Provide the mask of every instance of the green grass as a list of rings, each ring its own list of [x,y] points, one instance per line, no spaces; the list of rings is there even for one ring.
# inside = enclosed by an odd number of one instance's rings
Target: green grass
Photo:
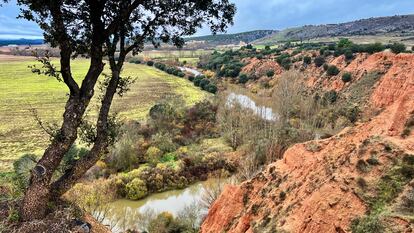
[[[198,58],[201,56],[206,55],[212,53],[212,50],[207,50],[202,49],[198,50],[148,50],[144,51],[135,57],[138,57],[144,59],[163,59],[170,58],[168,59],[179,58]]]
[[[49,142],[48,135],[41,130],[30,110],[34,107],[42,121],[49,123],[60,123],[67,97],[68,89],[63,83],[57,81],[53,78],[32,74],[27,67],[36,61],[0,61],[0,169],[9,170],[13,161],[24,153],[32,153],[41,154]],[[116,97],[111,110],[118,113],[122,119],[142,120],[146,118],[149,109],[157,102],[169,95],[181,95],[188,104],[193,104],[210,95],[200,90],[187,80],[170,75],[151,67],[145,65],[125,64],[122,75],[136,78],[136,82],[131,87],[129,92],[122,98]],[[80,83],[88,67],[88,61],[82,59],[73,61],[73,75],[78,83]],[[92,118],[96,114],[98,103],[96,98],[97,92],[87,111]]]

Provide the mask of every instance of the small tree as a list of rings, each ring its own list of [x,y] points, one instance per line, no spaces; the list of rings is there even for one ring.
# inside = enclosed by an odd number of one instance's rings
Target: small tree
[[[312,60],[312,58],[308,56],[305,56],[303,60],[304,64],[308,64],[307,65],[311,64]]]
[[[338,75],[340,71],[339,70],[335,65],[330,65],[332,66],[329,66],[326,72],[327,72],[327,75],[332,76]]]
[[[342,81],[345,83],[350,82],[352,78],[352,74],[348,72],[347,72],[343,74],[342,77]]]
[[[249,78],[246,74],[241,74],[239,77],[239,83],[244,84],[248,82]]]
[[[26,191],[21,210],[22,219],[26,221],[43,218],[46,214],[47,204],[58,198],[72,187],[99,159],[107,150],[114,137],[114,122],[109,115],[112,102],[115,94],[122,96],[127,89],[130,78],[120,76],[127,55],[131,53],[135,55],[142,51],[145,42],[152,42],[155,47],[159,46],[161,42],[171,43],[180,47],[185,43],[183,37],[194,34],[202,25],[209,25],[213,33],[224,31],[228,25],[233,23],[233,17],[235,13],[235,5],[226,0],[210,0],[204,1],[184,0],[180,1],[170,0],[157,1],[151,0],[130,0],[126,1],[108,0],[16,0],[21,7],[22,17],[37,23],[43,31],[45,41],[53,47],[60,47],[60,70],[57,69],[47,57],[38,59],[42,62],[42,69],[32,66],[32,71],[41,74],[46,74],[64,83],[67,87],[69,92],[61,127],[57,129],[50,144],[32,171],[29,186]],[[92,146],[90,152],[70,166],[63,175],[54,180],[52,178],[59,166],[64,156],[78,137],[78,130],[83,124],[88,131],[86,141]],[[85,112],[93,96],[96,85],[105,65],[103,57],[107,58],[111,74],[105,77],[100,88],[102,92],[101,104],[96,123],[87,123],[84,119]],[[89,68],[81,83],[76,82],[72,74],[71,59],[81,55],[88,57]]]
[[[353,54],[352,50],[348,49],[347,49],[344,54],[345,55],[345,59],[348,60],[352,60],[353,58]]]
[[[325,59],[321,56],[319,56],[315,58],[314,62],[317,67],[321,67],[324,63],[325,65]]]
[[[272,77],[273,77],[275,73],[274,70],[268,70],[266,73],[267,77],[271,78]]]
[[[393,53],[397,54],[402,53],[406,51],[406,46],[404,44],[400,43],[395,43],[391,45],[390,48]]]

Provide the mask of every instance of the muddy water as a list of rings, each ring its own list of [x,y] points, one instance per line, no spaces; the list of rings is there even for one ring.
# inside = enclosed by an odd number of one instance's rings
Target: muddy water
[[[274,121],[278,119],[278,115],[275,111],[272,105],[272,99],[268,97],[262,97],[255,95],[251,93],[245,89],[235,85],[227,84],[227,91],[226,104],[230,105],[236,102],[245,108],[251,109],[254,113],[266,120],[270,120]]]
[[[149,213],[153,213],[157,214],[163,212],[168,212],[176,216],[181,212],[185,210],[187,206],[197,204],[199,207],[203,193],[213,185],[217,184],[218,180],[214,179],[202,182],[199,182],[181,190],[172,190],[161,193],[153,194],[141,200],[135,201],[124,199],[118,200],[110,204],[110,210],[107,214],[105,219],[104,224],[109,225],[113,225],[115,221],[119,223],[111,230],[114,232],[121,232],[126,229],[135,229],[139,228],[140,221],[139,216],[148,214]],[[200,214],[205,214],[207,210],[200,210]]]
[[[178,67],[181,71],[186,72],[192,73],[195,77],[196,76],[202,75],[202,73],[195,69],[187,67]]]

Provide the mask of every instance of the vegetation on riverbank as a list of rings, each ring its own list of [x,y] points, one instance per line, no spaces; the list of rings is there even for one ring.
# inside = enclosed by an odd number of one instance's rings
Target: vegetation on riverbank
[[[41,119],[45,126],[59,124],[66,98],[64,85],[49,77],[39,76],[31,73],[28,67],[35,61],[1,61],[0,66],[0,164],[1,170],[10,170],[13,162],[24,153],[31,153],[40,154],[48,142],[48,136],[37,123],[36,117]],[[169,95],[182,96],[186,105],[191,105],[209,96],[209,94],[200,90],[184,79],[180,79],[145,65],[125,64],[123,74],[136,80],[130,87],[130,91],[123,97],[122,102],[116,96],[112,110],[124,119],[141,120],[146,119],[149,109],[164,97]],[[74,60],[72,72],[77,82],[87,70],[87,60]],[[97,98],[93,98],[88,117],[94,117],[96,113]],[[19,90],[19,95],[12,95],[17,90]]]

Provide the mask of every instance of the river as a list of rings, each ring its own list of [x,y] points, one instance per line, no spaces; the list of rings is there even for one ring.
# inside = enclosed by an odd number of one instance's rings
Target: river
[[[238,86],[237,85],[227,84],[227,91],[226,104],[231,105],[236,102],[245,108],[250,109],[257,115],[266,120],[272,121],[276,121],[278,118],[278,114],[274,110],[274,106],[272,106],[272,99],[269,97],[262,97],[255,95],[251,93],[245,89]]]
[[[210,179],[207,181],[199,182],[189,186],[187,188],[179,190],[174,190],[153,194],[143,199],[136,201],[121,199],[109,204],[110,211],[106,214],[104,222],[105,225],[114,225],[115,221],[119,223],[111,230],[116,233],[121,232],[127,229],[136,229],[145,224],[145,215],[158,214],[164,212],[168,212],[176,216],[186,210],[186,208],[191,208],[190,205],[195,205],[197,208],[197,213],[201,219],[202,216],[207,213],[207,209],[203,209],[200,204],[203,194],[207,190],[214,186],[212,185],[217,185],[220,180],[216,179]]]

